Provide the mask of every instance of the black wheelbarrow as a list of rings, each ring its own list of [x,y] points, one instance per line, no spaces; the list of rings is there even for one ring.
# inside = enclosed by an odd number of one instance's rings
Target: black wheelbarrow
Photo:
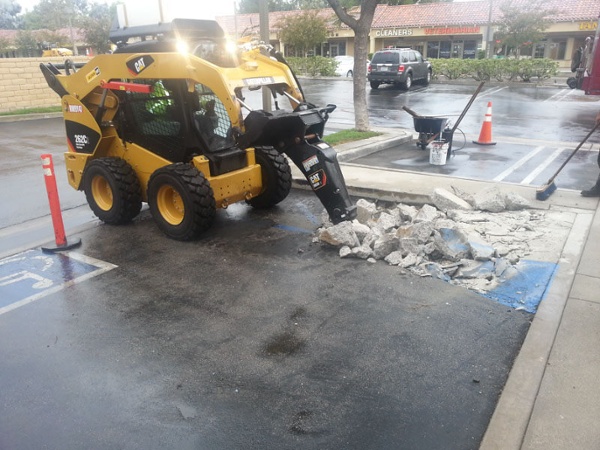
[[[447,126],[448,119],[443,117],[426,116],[422,116],[405,106],[401,107],[413,117],[415,130],[419,133],[417,142],[417,146],[424,150],[433,140],[442,141],[448,144],[448,157],[450,157],[452,150],[452,142],[454,133],[483,86],[485,82],[481,82],[460,115],[452,128]]]
[[[424,150],[433,140],[443,140],[446,142],[451,138],[445,130],[448,119],[442,117],[420,116],[413,116],[414,125],[415,131],[419,133],[416,145]]]

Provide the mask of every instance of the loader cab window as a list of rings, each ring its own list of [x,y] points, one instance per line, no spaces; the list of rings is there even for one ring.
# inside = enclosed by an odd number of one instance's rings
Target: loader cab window
[[[232,125],[224,105],[211,89],[201,83],[195,85],[194,93],[192,93],[192,111],[194,123],[196,131],[207,144],[210,150],[217,151],[235,146],[235,142],[233,138]]]
[[[114,91],[124,105],[123,114],[124,124],[121,128],[122,138],[142,146],[155,153],[172,161],[184,161],[186,152],[185,123],[181,98],[178,93],[181,89],[185,89],[185,83],[178,80],[137,79],[139,80],[125,80],[130,82],[151,85],[153,90],[149,93],[128,92]]]

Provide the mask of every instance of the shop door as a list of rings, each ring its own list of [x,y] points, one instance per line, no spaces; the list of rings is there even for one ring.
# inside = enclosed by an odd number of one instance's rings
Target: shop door
[[[452,46],[452,58],[458,58],[462,59],[463,57],[463,41],[453,41]]]

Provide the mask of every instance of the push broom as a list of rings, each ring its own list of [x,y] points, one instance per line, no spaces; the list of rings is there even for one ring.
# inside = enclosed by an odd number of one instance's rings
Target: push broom
[[[578,145],[575,149],[563,163],[560,167],[548,181],[547,183],[536,190],[536,199],[543,201],[549,198],[550,196],[557,188],[554,180],[570,160],[596,130],[600,126],[600,122],[597,122],[593,128]]]

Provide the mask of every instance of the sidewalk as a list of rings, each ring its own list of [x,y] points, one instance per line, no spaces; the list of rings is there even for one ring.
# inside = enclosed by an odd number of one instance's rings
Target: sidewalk
[[[600,429],[597,424],[600,413],[600,384],[597,380],[600,372],[600,271],[600,217],[597,199],[582,198],[576,191],[558,190],[545,202],[535,201],[535,187],[460,179],[444,176],[360,166],[349,161],[366,153],[412,137],[412,131],[386,130],[388,134],[378,138],[370,145],[364,142],[337,146],[340,162],[351,195],[370,197],[405,203],[425,203],[434,187],[458,187],[467,193],[474,193],[494,183],[502,190],[515,192],[532,201],[534,207],[542,209],[562,208],[577,212],[576,220],[563,249],[556,275],[534,318],[521,350],[515,362],[481,445],[482,450],[541,449],[600,449]],[[293,175],[297,183],[303,184],[298,172]]]

